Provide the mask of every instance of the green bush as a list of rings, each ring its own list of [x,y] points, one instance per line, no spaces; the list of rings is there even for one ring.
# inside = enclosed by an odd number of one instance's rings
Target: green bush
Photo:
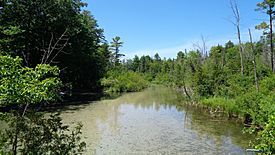
[[[257,142],[257,146],[256,144],[255,148],[263,151],[264,152],[260,154],[266,155],[270,155],[275,153],[275,120],[275,115],[273,115],[269,117],[268,123],[265,125],[263,130],[258,133]]]
[[[53,114],[46,118],[41,113],[29,112],[24,116],[19,118],[19,119],[11,115],[7,115],[3,118],[8,125],[7,129],[4,132],[0,133],[0,154],[14,154],[14,149],[12,148],[15,137],[17,140],[17,154],[26,154],[30,155],[41,154],[53,154],[57,155],[74,154],[80,154],[85,150],[86,143],[81,141],[81,131],[82,125],[78,124],[72,131],[69,130],[69,126],[63,125],[60,118],[59,114]]]
[[[236,98],[236,101],[238,108],[243,116],[247,115],[251,117],[249,118],[252,119],[252,127],[256,127],[259,128],[263,127],[268,120],[268,117],[275,113],[275,94],[271,91],[269,90],[273,89],[272,87],[268,88],[269,87],[262,87],[258,93],[256,90],[248,90],[246,94],[240,95],[240,96]],[[271,81],[270,84],[272,85]]]
[[[260,81],[260,90],[263,94],[267,94],[266,95],[271,93],[274,92],[275,92],[275,75],[270,75],[272,76],[267,77]]]
[[[0,56],[0,107],[8,107],[12,109],[0,113],[0,120],[6,122],[8,126],[5,131],[0,133],[0,154],[28,154],[32,155],[37,154],[55,154],[59,155],[68,154],[77,154],[82,152],[85,146],[85,142],[81,142],[80,133],[81,125],[79,125],[69,134],[69,127],[62,124],[61,119],[58,115],[53,115],[46,119],[41,113],[34,112],[30,112],[36,105],[45,102],[49,103],[60,98],[59,91],[62,84],[59,78],[59,68],[44,64],[38,65],[34,68],[22,67],[22,61],[19,57],[13,58],[9,56]]]
[[[161,74],[157,74],[155,78],[154,83],[159,84],[168,85],[172,85],[173,81],[172,76],[167,73],[159,73]]]
[[[132,92],[139,91],[147,87],[148,85],[148,81],[147,81],[145,76],[141,73],[139,73],[131,71],[121,71],[123,72],[117,71],[109,71],[107,77],[106,77],[101,80],[101,84],[105,87],[106,92]]]
[[[251,76],[242,76],[238,74],[234,75],[231,75],[228,81],[227,92],[228,92],[227,96],[231,98],[234,98],[244,94],[248,92],[247,91],[253,87],[254,87],[254,78]]]

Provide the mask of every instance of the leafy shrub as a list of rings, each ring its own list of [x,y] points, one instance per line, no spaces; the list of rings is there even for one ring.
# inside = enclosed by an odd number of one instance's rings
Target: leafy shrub
[[[227,92],[228,92],[227,96],[231,98],[234,98],[244,94],[247,93],[247,89],[248,90],[254,86],[253,84],[254,82],[254,78],[250,76],[243,76],[236,74],[238,75],[234,75],[230,76],[230,77],[228,81]]]
[[[157,74],[157,76],[155,78],[154,83],[158,84],[162,84],[170,86],[171,84],[172,86],[173,80],[173,79],[170,74],[166,73],[159,73],[161,74]]]
[[[274,92],[275,92],[275,75],[270,75],[272,76],[267,77],[260,81],[260,90],[263,94],[267,94],[266,95],[271,93]]]
[[[21,60],[19,57],[13,58],[9,56],[0,56],[0,106],[12,106],[10,105],[24,106],[28,104],[37,104],[43,101],[53,101],[59,98],[59,89],[62,84],[58,77],[59,73],[59,68],[44,64],[38,65],[34,68],[21,67],[22,58]]]
[[[246,94],[240,95],[240,96],[236,98],[236,101],[238,108],[243,116],[248,115],[249,115],[252,120],[253,127],[259,127],[259,128],[263,127],[268,120],[268,117],[275,113],[275,94],[271,91],[269,90],[273,89],[272,87],[268,88],[269,87],[262,87],[265,85],[262,85],[262,86],[259,93],[255,90],[248,90]]]
[[[28,113],[23,117],[17,118],[11,115],[7,115],[3,118],[8,124],[7,128],[4,132],[0,133],[0,154],[13,154],[15,150],[13,149],[14,139],[17,138],[17,148],[16,150],[18,154],[28,154],[32,155],[37,154],[54,154],[58,155],[73,154],[79,154],[84,151],[86,145],[85,142],[81,142],[80,134],[82,125],[78,124],[70,134],[69,126],[63,125],[59,116],[59,114],[52,114],[49,118],[45,118],[42,113]]]
[[[106,92],[132,92],[139,91],[147,87],[148,85],[148,81],[147,81],[145,76],[141,73],[139,73],[131,71],[121,71],[123,72],[117,71],[109,71],[107,77],[102,79],[101,82],[101,83],[105,88]]]
[[[263,130],[258,133],[257,142],[257,144],[255,148],[263,151],[264,152],[260,154],[266,155],[270,155],[275,153],[275,120],[275,115],[273,115],[269,117],[268,123],[265,125]]]
[[[81,153],[85,147],[85,143],[80,141],[81,125],[79,125],[69,134],[69,127],[62,124],[61,119],[58,115],[52,115],[49,119],[44,118],[43,114],[34,112],[29,112],[28,108],[32,107],[42,102],[49,102],[56,101],[59,97],[59,91],[62,84],[59,78],[59,68],[44,64],[38,65],[34,68],[23,67],[21,64],[22,60],[19,57],[13,58],[9,56],[0,56],[0,107],[10,107],[4,113],[0,113],[0,119],[5,121],[8,125],[5,131],[0,133],[0,154],[55,154],[60,155]]]

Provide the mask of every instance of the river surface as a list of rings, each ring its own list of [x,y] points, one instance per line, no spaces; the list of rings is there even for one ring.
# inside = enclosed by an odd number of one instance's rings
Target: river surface
[[[229,154],[234,155],[245,154],[245,148],[247,148],[251,137],[242,133],[242,127],[239,123],[223,118],[217,118],[211,117],[207,114],[197,109],[177,106],[181,103],[180,95],[171,89],[159,86],[149,88],[141,92],[129,93],[123,95],[115,99],[103,99],[99,101],[94,101],[84,105],[65,107],[67,108],[61,110],[61,116],[66,124],[74,124],[81,121],[83,125],[83,137],[87,144],[87,150],[86,154],[110,155],[114,154],[121,155],[145,155],[149,154],[156,155],[172,154],[187,155],[214,155]]]

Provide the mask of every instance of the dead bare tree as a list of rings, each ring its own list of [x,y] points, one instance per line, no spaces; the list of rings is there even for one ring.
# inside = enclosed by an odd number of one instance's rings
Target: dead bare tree
[[[257,68],[256,63],[256,51],[255,53],[252,37],[251,31],[252,30],[248,29],[249,30],[250,42],[251,46],[250,44],[251,48],[251,51],[253,59],[252,60],[254,71],[254,76],[255,82],[256,90],[259,91],[259,86],[257,73],[257,69],[256,66]]]
[[[208,51],[206,43],[207,43],[207,39],[202,35],[201,36],[201,42],[199,42],[193,43],[194,50],[196,51],[196,50],[200,52],[201,56],[201,62],[206,58],[208,57]]]
[[[204,57],[206,58],[208,55],[208,50],[207,52],[208,48],[207,50],[207,44],[206,46],[207,39],[202,35],[201,34],[202,48],[202,52]]]
[[[68,39],[67,33],[68,29],[66,29],[61,35],[61,36],[56,39],[53,33],[51,33],[51,38],[48,47],[46,49],[42,49],[43,53],[44,52],[41,60],[41,64],[49,64],[53,63],[55,58],[61,53],[66,53],[62,50],[67,46],[68,42],[69,38]]]
[[[241,39],[240,23],[241,17],[240,19],[240,14],[238,6],[235,0],[230,0],[230,6],[234,16],[235,20],[236,21],[231,21],[232,24],[236,27],[237,31],[237,35],[239,46],[240,59],[241,63],[241,74],[244,75],[244,59],[243,61],[244,57],[243,56],[244,50]]]

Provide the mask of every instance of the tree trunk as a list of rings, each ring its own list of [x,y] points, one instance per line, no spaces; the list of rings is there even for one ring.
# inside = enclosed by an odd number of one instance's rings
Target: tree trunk
[[[269,13],[270,11],[269,15],[270,29],[270,45],[271,59],[271,67],[273,72],[275,72],[274,65],[274,60],[273,45],[273,24],[272,9],[270,5],[269,7]]]
[[[237,31],[237,35],[239,46],[240,59],[241,63],[241,75],[244,75],[244,70],[243,55],[243,48],[241,40],[240,25],[240,14],[239,9],[235,0],[231,0],[230,3],[232,11],[234,15],[236,21],[235,22],[231,22],[236,26]]]
[[[189,99],[191,99],[191,97],[188,92],[186,86],[184,78],[183,80],[183,84],[184,92]]]
[[[20,117],[21,116],[17,116],[16,120],[17,118],[16,123],[16,128],[15,135],[12,146],[12,151],[13,153],[11,154],[16,155],[17,153],[17,149],[18,139],[19,129],[18,124],[20,120],[19,121]]]
[[[259,92],[259,86],[257,74],[256,61],[256,54],[254,49],[253,40],[252,42],[252,37],[250,29],[249,28],[249,32],[251,47],[252,54],[253,56],[253,61],[252,59],[254,71],[255,84],[257,92]]]
[[[224,67],[225,63],[225,51],[226,50],[222,49],[222,69]]]
[[[243,49],[241,39],[240,28],[238,23],[237,27],[237,31],[239,46],[240,59],[241,63],[241,75],[244,75],[244,70],[243,55]]]

